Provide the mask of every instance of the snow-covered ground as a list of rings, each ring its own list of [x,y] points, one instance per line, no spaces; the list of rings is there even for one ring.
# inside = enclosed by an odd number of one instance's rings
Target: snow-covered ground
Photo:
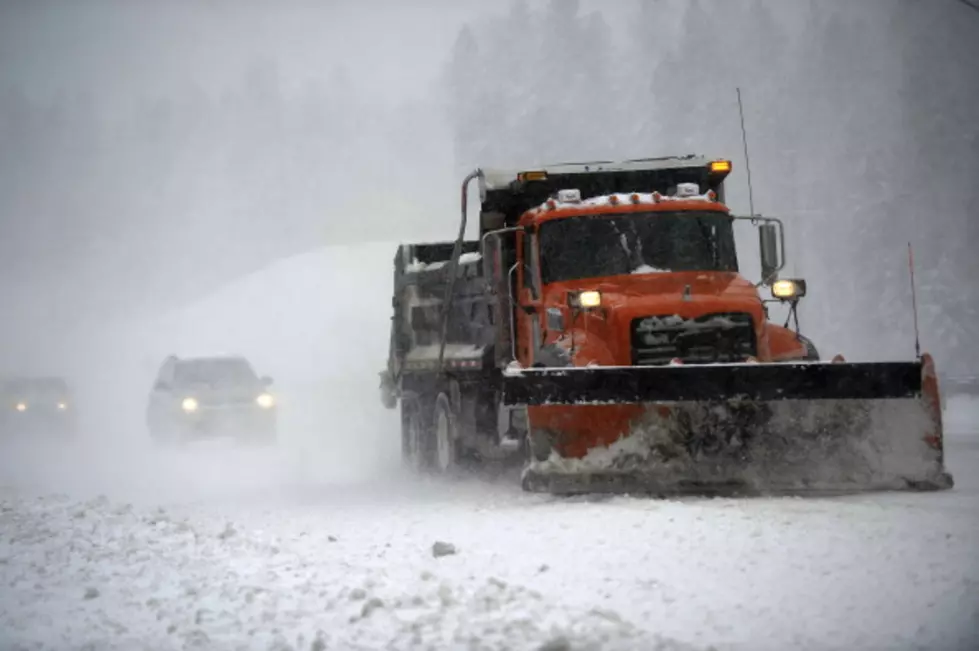
[[[158,323],[120,325],[93,347],[100,362],[86,393],[86,436],[68,447],[20,440],[0,443],[0,649],[184,649],[975,649],[979,625],[979,401],[952,398],[946,407],[947,462],[958,483],[952,491],[926,494],[884,494],[832,499],[692,499],[665,501],[622,497],[561,499],[525,494],[510,480],[418,481],[399,471],[396,415],[379,407],[376,376],[386,353],[391,247],[379,245],[340,258],[332,251],[288,261]],[[219,347],[253,356],[260,371],[277,377],[286,436],[275,450],[246,449],[218,440],[183,450],[156,450],[148,444],[139,418],[156,363],[172,350]],[[342,270],[380,267],[366,281]],[[450,543],[456,553],[433,555],[436,542]]]

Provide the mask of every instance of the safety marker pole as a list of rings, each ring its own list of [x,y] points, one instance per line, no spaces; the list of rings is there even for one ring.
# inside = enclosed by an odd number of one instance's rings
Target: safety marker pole
[[[914,323],[915,337],[915,350],[916,358],[921,359],[920,346],[920,341],[918,321],[918,312],[917,308],[913,253],[910,241],[908,244],[908,258],[910,275]]]

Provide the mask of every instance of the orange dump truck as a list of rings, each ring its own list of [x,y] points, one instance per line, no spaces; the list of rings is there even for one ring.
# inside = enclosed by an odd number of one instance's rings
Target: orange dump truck
[[[455,242],[401,245],[396,253],[390,355],[380,383],[384,406],[401,409],[403,457],[414,469],[445,473],[501,460],[519,460],[525,489],[558,493],[643,492],[658,494],[826,494],[867,490],[933,490],[951,487],[953,478],[944,469],[940,399],[933,361],[927,354],[914,361],[848,363],[839,356],[822,361],[814,344],[799,332],[796,307],[807,291],[804,280],[778,278],[785,261],[783,225],[777,218],[734,216],[724,202],[724,184],[732,169],[731,161],[686,156],[609,163],[565,164],[518,171],[475,170],[462,187],[462,222]],[[733,225],[745,218],[759,230],[761,279],[755,283],[741,275]],[[466,241],[468,188],[478,182],[481,208],[478,239]],[[785,312],[784,326],[770,321],[772,307]]]

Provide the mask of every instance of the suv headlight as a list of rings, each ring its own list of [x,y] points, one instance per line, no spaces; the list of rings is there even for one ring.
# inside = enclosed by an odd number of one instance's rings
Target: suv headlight
[[[256,398],[256,402],[258,406],[264,409],[272,409],[275,405],[275,399],[271,394],[267,393],[263,393]]]
[[[187,413],[192,413],[197,411],[199,407],[199,403],[195,398],[191,397],[187,397],[182,401],[181,406],[182,410]]]

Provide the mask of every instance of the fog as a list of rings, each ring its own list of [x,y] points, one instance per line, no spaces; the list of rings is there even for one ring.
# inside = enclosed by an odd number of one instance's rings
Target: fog
[[[0,4],[0,373],[64,374],[76,389],[85,424],[83,442],[100,477],[112,463],[151,467],[142,412],[153,376],[166,354],[245,353],[282,393],[289,452],[276,468],[311,480],[349,469],[328,461],[355,454],[360,471],[389,472],[397,457],[397,421],[377,401],[377,375],[387,355],[392,259],[397,241],[451,239],[456,227],[459,180],[473,167],[698,153],[735,160],[728,201],[741,215],[750,212],[735,88],[743,90],[756,212],[784,218],[788,231],[789,275],[805,276],[811,289],[801,308],[802,326],[826,357],[842,351],[849,359],[907,359],[915,355],[907,245],[914,247],[922,344],[945,373],[964,374],[979,368],[979,256],[975,206],[979,204],[979,74],[979,13],[956,0],[835,2],[702,0],[429,2],[30,2]],[[757,241],[744,231],[740,254],[745,275],[757,277]]]

